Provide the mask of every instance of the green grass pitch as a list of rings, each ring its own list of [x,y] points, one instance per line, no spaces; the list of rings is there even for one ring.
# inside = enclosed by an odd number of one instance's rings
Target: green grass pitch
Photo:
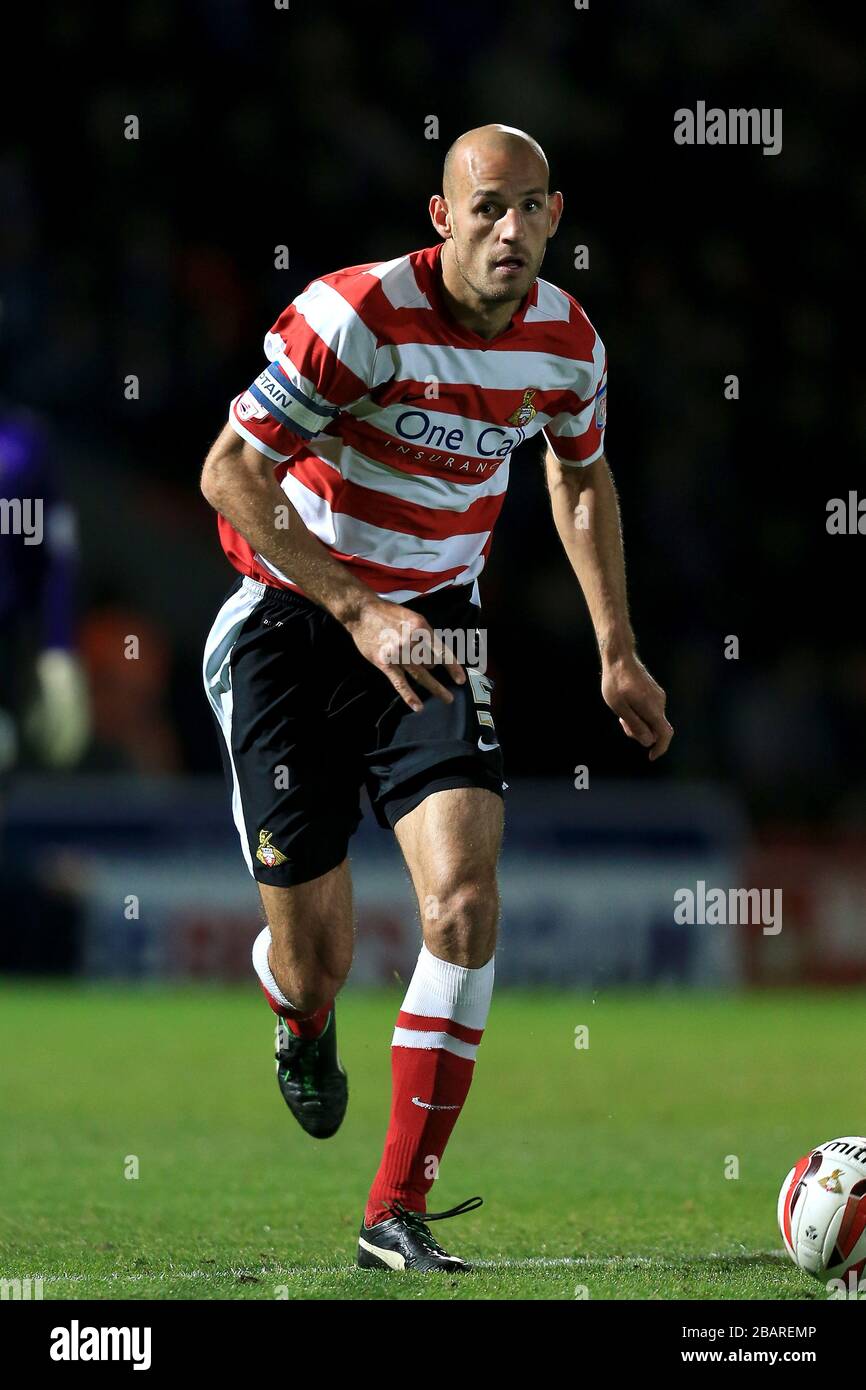
[[[351,1079],[349,1112],[339,1135],[323,1143],[304,1136],[288,1113],[274,1083],[271,1018],[256,988],[117,988],[4,984],[0,990],[2,1122],[0,1129],[0,1278],[43,1278],[44,1298],[275,1299],[562,1299],[827,1298],[822,1284],[797,1271],[781,1249],[774,1212],[779,1186],[789,1167],[812,1143],[863,1130],[861,1071],[850,1028],[863,1003],[861,993],[740,995],[497,992],[470,1096],[431,1193],[431,1211],[481,1193],[483,1208],[435,1228],[446,1246],[478,1263],[476,1271],[461,1277],[369,1273],[354,1267],[357,1228],[383,1139],[389,1103],[389,1040],[403,989],[343,992],[339,1007],[341,1053]],[[578,1026],[589,1026],[588,1048],[574,1047]],[[128,1155],[138,1159],[138,1178],[124,1177]]]

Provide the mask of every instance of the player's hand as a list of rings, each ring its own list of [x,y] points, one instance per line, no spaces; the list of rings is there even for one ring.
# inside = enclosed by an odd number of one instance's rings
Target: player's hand
[[[675,732],[665,716],[666,694],[635,655],[604,662],[602,674],[602,694],[606,703],[619,717],[619,722],[627,736],[636,740],[649,749],[649,761],[655,760],[665,753]]]
[[[463,667],[422,616],[405,607],[383,600],[373,600],[364,603],[359,615],[345,624],[360,653],[384,674],[407,705],[416,713],[423,708],[423,703],[410,684],[410,679],[446,703],[453,703],[453,694],[431,674],[431,668],[444,665],[456,685],[464,685],[466,678]]]

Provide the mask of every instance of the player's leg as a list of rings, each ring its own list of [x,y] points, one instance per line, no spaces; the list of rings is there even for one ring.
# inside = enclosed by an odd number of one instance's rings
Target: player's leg
[[[396,823],[395,831],[418,898],[424,944],[433,954],[461,968],[477,969],[484,966],[493,956],[499,917],[497,865],[502,838],[504,814],[502,797],[481,787],[463,787],[434,792]]]
[[[262,979],[263,988],[279,1007],[275,1010],[291,1020],[302,1021],[329,1008],[348,975],[352,960],[353,940],[352,895],[349,862],[347,858],[331,871],[309,882],[286,888],[258,884],[267,926],[259,939],[262,943],[256,953],[258,966],[267,967],[270,979]]]
[[[337,1048],[335,997],[349,973],[352,957],[353,931],[351,887],[348,859],[315,880],[285,888],[258,884],[267,923],[253,945],[253,964],[268,1002],[277,1017],[275,1047],[277,1081],[283,1098],[305,1131],[318,1139],[332,1136],[342,1121],[348,1101],[348,1082]]]
[[[499,903],[496,869],[503,829],[503,801],[494,791],[472,786],[435,791],[396,823],[395,830],[417,894],[424,942],[398,1018],[392,1042],[392,1106],[383,1156],[370,1192],[360,1237],[359,1262],[371,1266],[430,1268],[464,1268],[464,1263],[433,1245],[422,1221],[394,1221],[392,1211],[398,1206],[415,1213],[425,1213],[427,1195],[438,1173],[444,1150],[467,1096],[491,1000]]]
[[[276,1019],[277,1079],[284,1099],[305,1131],[320,1138],[334,1133],[345,1113],[348,1089],[337,1051],[334,998],[350,967],[352,934],[351,892],[346,854],[349,838],[360,817],[357,777],[345,751],[339,722],[327,717],[329,692],[342,673],[322,649],[322,612],[298,596],[243,579],[229,594],[207,639],[203,669],[205,689],[216,720],[233,814],[247,866],[259,888],[267,923],[253,945],[253,964]]]

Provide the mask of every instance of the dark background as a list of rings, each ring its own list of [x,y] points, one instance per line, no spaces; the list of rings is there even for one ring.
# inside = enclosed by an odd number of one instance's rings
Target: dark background
[[[78,510],[82,541],[79,618],[97,725],[83,770],[216,772],[219,752],[198,676],[203,638],[233,575],[218,545],[214,516],[198,491],[199,468],[234,396],[261,370],[263,333],[309,279],[344,265],[391,257],[435,241],[426,210],[448,144],[465,129],[494,119],[529,130],[544,146],[566,210],[542,273],[578,297],[606,343],[610,361],[608,456],[620,491],[633,618],[643,659],[667,690],[676,739],[668,756],[652,768],[600,700],[593,635],[549,516],[537,441],[519,454],[482,589],[499,697],[498,725],[511,772],[565,777],[581,762],[595,775],[714,780],[738,790],[754,818],[861,827],[866,817],[865,659],[862,640],[862,537],[826,534],[826,502],[861,484],[864,410],[854,343],[860,338],[854,287],[866,201],[856,104],[863,54],[823,6],[774,3],[679,4],[633,0],[576,11],[570,4],[355,6],[137,0],[120,7],[40,10],[37,41],[20,50],[22,75],[39,73],[25,105],[10,103],[0,159],[0,365],[3,397],[39,411],[51,429],[64,488]],[[771,158],[758,147],[678,147],[673,138],[675,109],[706,105],[783,108],[783,153]],[[128,691],[117,633],[142,634],[146,690]],[[574,270],[574,245],[589,245],[590,269]],[[124,400],[126,374],[140,376],[140,400]],[[274,270],[274,246],[289,246],[290,270]],[[140,140],[123,139],[126,115],[140,117]],[[724,400],[727,374],[739,375],[740,400]],[[740,659],[724,660],[726,636],[739,637]],[[429,115],[439,118],[439,140],[424,139]]]

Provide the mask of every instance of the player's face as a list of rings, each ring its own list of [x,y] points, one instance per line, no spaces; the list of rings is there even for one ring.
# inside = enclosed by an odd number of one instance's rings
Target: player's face
[[[548,240],[555,230],[561,209],[561,194],[548,195],[546,169],[536,157],[497,154],[469,159],[455,195],[449,202],[451,236],[455,263],[468,286],[484,301],[521,300],[527,294],[541,267]]]

